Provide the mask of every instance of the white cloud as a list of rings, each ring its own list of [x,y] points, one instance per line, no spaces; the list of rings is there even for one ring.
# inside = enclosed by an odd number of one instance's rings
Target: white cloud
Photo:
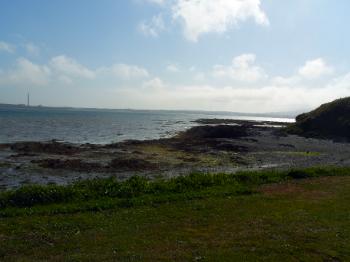
[[[29,85],[42,86],[46,85],[49,81],[50,76],[51,72],[50,68],[46,66],[42,66],[35,64],[28,60],[24,58],[19,58],[16,62],[16,64],[14,68],[7,71],[3,71],[0,75],[0,83],[4,85],[16,85],[25,86]]]
[[[342,76],[339,76],[331,80],[327,87],[330,88],[337,90],[341,89],[348,90],[348,93],[344,95],[347,96],[349,96],[350,94],[350,72]]]
[[[158,36],[161,32],[165,30],[165,26],[163,18],[161,14],[155,16],[154,15],[150,21],[144,21],[139,24],[139,29],[143,34],[147,36],[158,37]]]
[[[301,80],[302,80],[300,76],[296,75],[288,77],[277,76],[272,78],[271,81],[272,84],[278,86],[294,86],[300,84]]]
[[[53,57],[49,63],[51,68],[56,71],[60,74],[65,75],[69,77],[78,77],[82,78],[93,79],[95,76],[95,72],[78,63],[78,62],[71,58],[64,55],[60,55],[60,56]]]
[[[104,67],[97,70],[98,74],[102,74],[109,75],[120,78],[126,79],[145,78],[149,77],[149,73],[145,68],[134,65],[122,64],[115,64],[109,67]]]
[[[173,14],[173,19],[181,21],[184,27],[184,34],[188,40],[196,42],[202,34],[214,32],[221,33],[225,32],[233,26],[237,26],[241,22],[243,22],[251,18],[259,25],[269,25],[269,21],[265,13],[261,8],[261,0],[180,0],[176,0],[176,2],[172,8]]]
[[[307,61],[298,71],[300,75],[308,79],[315,79],[323,76],[332,74],[335,70],[330,66],[321,58],[317,58],[317,59]]]
[[[348,95],[350,90],[349,88],[336,88],[334,85],[326,86],[320,89],[308,88],[293,86],[287,86],[283,87],[271,85],[257,86],[250,88],[229,85],[227,86],[216,87],[209,85],[171,85],[159,79],[145,82],[143,89],[133,88],[115,89],[115,103],[120,107],[154,109],[180,109],[223,110],[241,112],[251,112],[253,113],[293,111],[314,108],[325,102]],[[147,86],[147,92],[144,90]]]
[[[286,76],[276,76],[271,79],[271,84],[278,86],[286,86],[303,87],[308,89],[313,88],[324,88],[326,85],[326,83],[333,81],[330,76],[334,73],[334,68],[326,63],[324,59],[318,57],[318,59],[306,61],[303,66],[299,67],[296,73],[290,76],[284,77]]]
[[[146,0],[147,2],[155,4],[162,5],[165,3],[165,0]]]
[[[20,85],[25,86],[29,85],[44,86],[51,86],[59,82],[61,86],[74,84],[77,85],[84,83],[84,85],[95,86],[102,84],[110,87],[115,86],[122,80],[129,82],[134,80],[141,81],[150,76],[146,69],[135,65],[120,64],[116,64],[109,67],[103,67],[95,69],[90,69],[71,58],[64,55],[62,55],[51,58],[47,64],[41,65],[36,64],[27,59],[23,58],[18,59],[14,67],[6,70],[0,69],[0,86],[16,86]]]
[[[84,101],[93,101],[96,96],[100,98],[100,103],[93,106],[157,109],[191,109],[222,110],[248,112],[260,112],[297,110],[315,107],[322,103],[341,97],[348,96],[350,92],[350,73],[331,78],[310,81],[297,73],[288,77],[268,77],[264,70],[256,64],[254,54],[244,54],[235,58],[230,66],[219,66],[218,77],[226,77],[233,81],[223,82],[207,73],[193,67],[179,72],[188,76],[188,82],[184,84],[184,78],[179,76],[179,80],[169,82],[159,77],[153,77],[145,68],[134,65],[120,64],[95,69],[91,69],[66,56],[58,56],[51,59],[48,63],[41,65],[36,64],[24,58],[18,59],[13,68],[0,70],[0,87],[15,87],[42,86],[49,87],[52,92],[63,94],[72,101],[76,100],[76,106],[89,106],[89,104],[80,104],[79,97],[70,97],[67,92],[72,92],[73,88],[63,88],[70,85],[74,88],[75,92],[87,90],[84,94]],[[55,105],[66,102],[65,101],[55,101]],[[245,85],[246,81],[250,82],[249,86]],[[255,81],[259,79],[265,81]]]
[[[176,73],[180,71],[179,67],[175,64],[169,64],[168,66],[167,64],[166,70],[173,73]]]
[[[164,82],[159,78],[157,77],[152,79],[148,81],[147,81],[142,85],[143,89],[147,89],[149,91],[159,91],[157,92],[164,90],[165,86]]]
[[[228,66],[220,65],[215,65],[213,71],[213,75],[218,78],[229,78],[238,81],[245,82],[249,82],[251,83],[267,79],[267,75],[263,69],[255,63],[256,61],[256,56],[253,54],[243,54],[238,56],[233,59],[232,64]]]
[[[3,41],[0,41],[0,53],[1,51],[9,53],[14,53],[15,51],[15,46],[13,46],[13,45]]]

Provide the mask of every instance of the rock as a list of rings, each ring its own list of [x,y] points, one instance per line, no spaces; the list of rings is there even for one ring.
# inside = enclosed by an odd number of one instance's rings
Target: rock
[[[197,126],[190,129],[182,133],[181,133],[179,137],[185,139],[206,139],[211,138],[209,139],[218,138],[238,138],[243,137],[248,135],[247,130],[247,128],[239,126],[221,125],[214,126],[210,126],[206,125],[207,126]]]
[[[215,146],[215,149],[223,151],[227,151],[240,152],[248,152],[247,147],[243,146],[239,146],[231,143],[220,143]]]
[[[148,161],[142,159],[134,158],[116,158],[111,161],[109,165],[109,168],[123,170],[142,170],[155,169],[156,167],[156,165]]]
[[[35,163],[40,164],[38,165],[45,168],[56,169],[63,169],[77,171],[89,172],[102,170],[103,166],[98,163],[84,162],[80,159],[69,159],[65,160],[57,159],[45,159],[41,160],[35,160],[31,162]]]
[[[69,144],[53,141],[51,142],[46,143],[40,142],[20,142],[12,144],[11,144],[10,148],[15,151],[29,153],[27,152],[38,153],[47,153],[52,154],[67,155],[71,155],[76,153],[82,149],[80,148]]]

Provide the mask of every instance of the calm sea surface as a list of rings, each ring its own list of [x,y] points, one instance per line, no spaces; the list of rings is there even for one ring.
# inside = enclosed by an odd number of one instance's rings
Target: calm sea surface
[[[144,140],[145,139],[156,139],[165,137],[169,137],[196,124],[191,121],[201,118],[219,118],[236,119],[259,120],[268,120],[284,122],[290,122],[294,119],[282,118],[273,118],[245,116],[241,116],[230,113],[193,112],[175,111],[157,111],[113,110],[95,110],[63,109],[31,108],[20,107],[16,108],[0,108],[0,143],[4,143],[20,141],[47,141],[53,139],[77,143],[89,143],[102,144],[132,139]]]

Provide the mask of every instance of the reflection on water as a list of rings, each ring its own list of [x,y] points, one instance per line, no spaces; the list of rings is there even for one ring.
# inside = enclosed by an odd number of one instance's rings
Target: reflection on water
[[[121,141],[131,139],[155,139],[172,136],[176,133],[192,126],[197,125],[191,121],[201,118],[219,118],[272,121],[289,122],[293,119],[256,117],[248,116],[236,116],[229,113],[191,112],[175,111],[145,111],[123,110],[84,110],[62,109],[26,108],[0,109],[0,143],[20,141],[45,141],[53,139],[77,143],[94,143],[101,144]]]

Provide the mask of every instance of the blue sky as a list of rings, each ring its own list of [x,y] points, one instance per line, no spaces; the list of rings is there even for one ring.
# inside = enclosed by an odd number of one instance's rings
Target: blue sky
[[[256,112],[304,110],[339,97],[348,96],[350,92],[350,35],[348,31],[350,2],[346,0],[197,0],[68,0],[26,0],[0,0],[0,103],[24,103],[27,90],[31,93],[32,103],[56,106],[70,106],[116,108],[175,109],[193,109]]]

